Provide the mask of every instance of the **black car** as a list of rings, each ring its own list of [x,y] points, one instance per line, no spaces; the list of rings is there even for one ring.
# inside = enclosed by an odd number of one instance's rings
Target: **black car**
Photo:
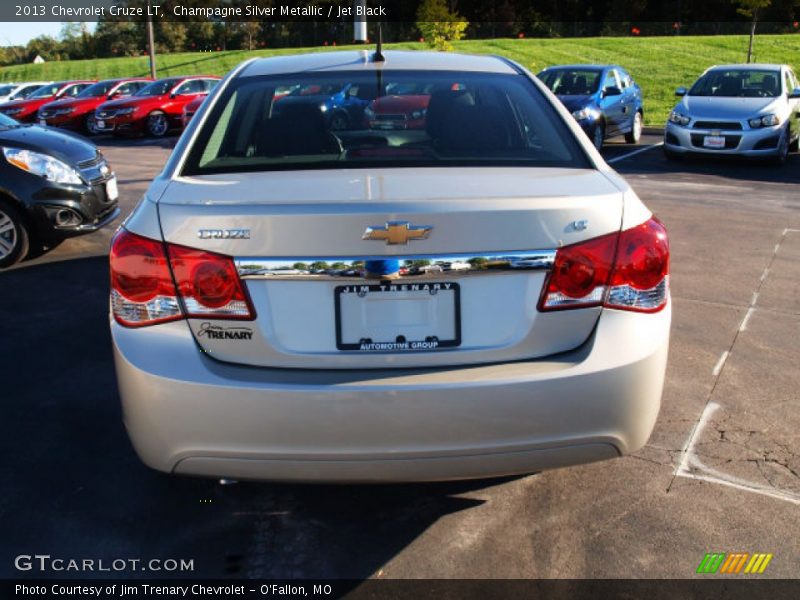
[[[117,184],[115,176],[105,159],[94,145],[78,136],[33,125],[24,125],[0,113],[0,269],[10,266],[25,258],[31,247],[50,246],[65,238],[93,232],[113,221],[119,215]]]

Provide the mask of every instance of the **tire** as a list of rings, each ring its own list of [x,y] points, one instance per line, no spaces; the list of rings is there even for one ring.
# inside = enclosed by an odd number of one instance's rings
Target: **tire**
[[[789,151],[792,152],[797,152],[800,148],[800,135],[794,139],[794,140],[789,143]]]
[[[329,129],[332,131],[339,131],[347,129],[349,126],[349,121],[346,115],[340,112],[338,112],[332,115]]]
[[[164,137],[169,130],[169,123],[166,114],[160,111],[154,111],[147,116],[145,126],[145,130],[150,137],[159,138]]]
[[[88,136],[94,136],[100,133],[96,126],[95,118],[94,117],[94,113],[90,113],[85,117],[84,122],[84,130]]]
[[[790,134],[788,128],[787,128],[782,136],[780,141],[777,155],[772,159],[773,164],[780,166],[785,165],[787,161],[789,152],[789,136]]]
[[[24,220],[18,209],[7,201],[0,200],[0,269],[10,267],[26,257],[29,250],[29,234]]]
[[[625,139],[628,144],[638,144],[640,140],[642,132],[642,112],[637,111],[634,117],[632,128],[630,132],[625,134]]]
[[[603,122],[598,122],[593,133],[592,140],[593,144],[599,152],[602,148],[605,137],[605,128]]]

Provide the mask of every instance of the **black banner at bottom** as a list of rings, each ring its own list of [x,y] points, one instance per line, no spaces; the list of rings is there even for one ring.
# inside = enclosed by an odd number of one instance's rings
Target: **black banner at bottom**
[[[684,580],[381,580],[298,580],[288,581],[230,580],[174,580],[152,581],[130,580],[4,580],[0,586],[2,598],[41,598],[64,599],[87,598],[207,598],[256,599],[273,598],[290,599],[303,598],[326,599],[340,598],[357,599],[414,599],[513,598],[570,600],[588,598],[596,599],[655,600],[667,599],[696,600],[714,599],[749,600],[765,599],[778,600],[800,598],[800,580],[749,579],[719,578]]]

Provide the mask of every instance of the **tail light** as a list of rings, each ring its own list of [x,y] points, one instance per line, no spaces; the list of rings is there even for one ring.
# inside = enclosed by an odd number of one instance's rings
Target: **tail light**
[[[136,327],[193,317],[253,320],[254,312],[236,271],[231,257],[159,242],[133,234],[121,228],[113,240],[110,255],[111,277],[111,305],[115,319],[122,325]]]
[[[616,233],[596,238],[559,249],[556,255],[553,269],[545,286],[539,305],[539,311],[547,311],[598,306],[644,312],[656,312],[666,305],[668,295],[669,249],[666,228],[654,217],[641,225]]]

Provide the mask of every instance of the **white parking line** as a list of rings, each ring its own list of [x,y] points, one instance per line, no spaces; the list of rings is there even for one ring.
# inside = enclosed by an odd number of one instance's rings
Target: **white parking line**
[[[675,472],[674,476],[704,481],[758,494],[800,505],[800,495],[747,481],[724,473],[707,466],[695,455],[694,450],[696,442],[711,416],[720,406],[713,402],[709,402],[703,412],[684,448],[681,462]]]
[[[647,151],[651,149],[663,146],[663,141],[658,143],[642,148],[636,150],[614,158],[610,159],[606,161],[609,165],[623,160]]]
[[[745,480],[717,470],[704,464],[694,453],[695,444],[711,416],[721,406],[711,400],[718,383],[722,371],[735,345],[740,333],[746,330],[749,321],[755,310],[760,291],[769,273],[771,267],[787,234],[791,232],[800,232],[800,230],[787,228],[782,233],[780,241],[775,245],[769,261],[762,273],[758,285],[751,298],[751,302],[728,350],[723,352],[712,370],[714,382],[708,395],[706,405],[690,433],[682,450],[681,459],[673,474],[673,479],[667,489],[669,492],[676,477],[689,478],[718,484],[762,495],[800,505],[800,495]]]
[[[712,376],[718,376],[722,369],[729,356],[729,351],[724,351],[715,365],[712,371]]]

